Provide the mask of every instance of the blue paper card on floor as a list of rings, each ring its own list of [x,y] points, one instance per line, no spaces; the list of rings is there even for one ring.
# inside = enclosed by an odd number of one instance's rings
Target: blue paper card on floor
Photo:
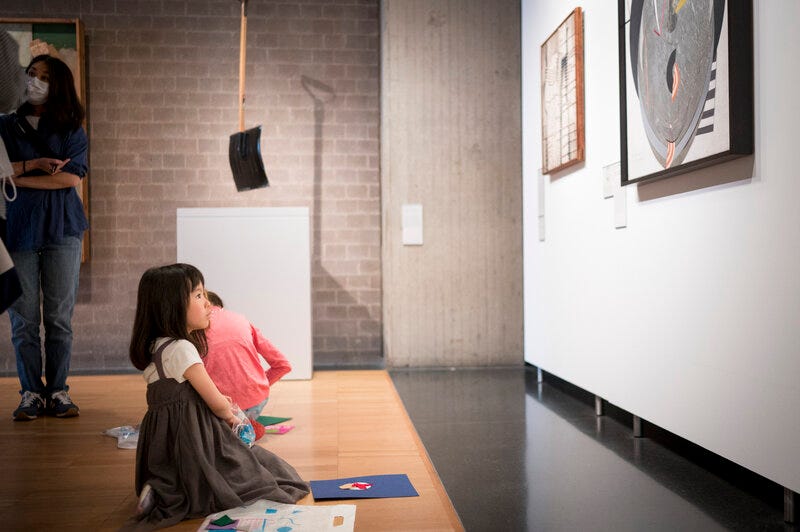
[[[407,497],[418,496],[417,492],[410,482],[406,474],[392,474],[388,475],[376,475],[344,478],[328,480],[310,480],[311,491],[315,500],[330,499],[390,498],[395,497]]]

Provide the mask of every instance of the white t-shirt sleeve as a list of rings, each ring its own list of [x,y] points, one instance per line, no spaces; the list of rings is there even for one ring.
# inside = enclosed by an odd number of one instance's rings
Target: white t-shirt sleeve
[[[180,339],[173,342],[165,348],[162,354],[162,364],[164,373],[167,378],[174,378],[178,383],[186,381],[183,375],[188,368],[195,364],[203,362],[197,350],[193,344],[186,340]],[[151,363],[144,371],[143,376],[148,384],[158,380],[159,376],[154,363]],[[167,339],[163,338],[159,338],[155,343],[154,350],[159,348]]]

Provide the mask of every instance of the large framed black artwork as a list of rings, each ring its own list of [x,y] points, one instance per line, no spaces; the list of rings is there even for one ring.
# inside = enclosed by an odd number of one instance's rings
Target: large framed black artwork
[[[673,176],[751,153],[754,149],[752,0],[618,0],[621,140],[621,185]]]

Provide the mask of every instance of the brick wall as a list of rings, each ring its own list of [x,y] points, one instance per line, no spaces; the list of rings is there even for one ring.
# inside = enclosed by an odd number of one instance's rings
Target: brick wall
[[[381,356],[381,236],[379,162],[379,28],[377,0],[341,0],[293,1],[251,0],[248,5],[246,127],[262,124],[262,151],[272,187],[238,194],[234,189],[227,153],[229,135],[238,130],[239,3],[232,0],[61,0],[57,1],[3,0],[0,17],[79,17],[85,24],[90,150],[91,260],[82,267],[74,324],[73,370],[113,371],[130,368],[127,353],[139,276],[149,266],[174,262],[176,254],[176,207],[308,206],[312,214],[313,238],[312,277],[313,307],[313,343],[315,363],[358,361]],[[0,318],[0,373],[16,374],[7,317]]]

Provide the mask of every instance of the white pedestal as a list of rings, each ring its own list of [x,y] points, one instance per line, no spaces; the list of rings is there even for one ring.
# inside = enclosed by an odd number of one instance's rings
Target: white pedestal
[[[310,379],[313,371],[311,322],[311,275],[309,211],[307,207],[275,208],[177,208],[177,261],[195,265],[203,273],[207,289],[216,292],[222,299],[226,308],[246,316],[290,361],[293,369],[284,379]]]

